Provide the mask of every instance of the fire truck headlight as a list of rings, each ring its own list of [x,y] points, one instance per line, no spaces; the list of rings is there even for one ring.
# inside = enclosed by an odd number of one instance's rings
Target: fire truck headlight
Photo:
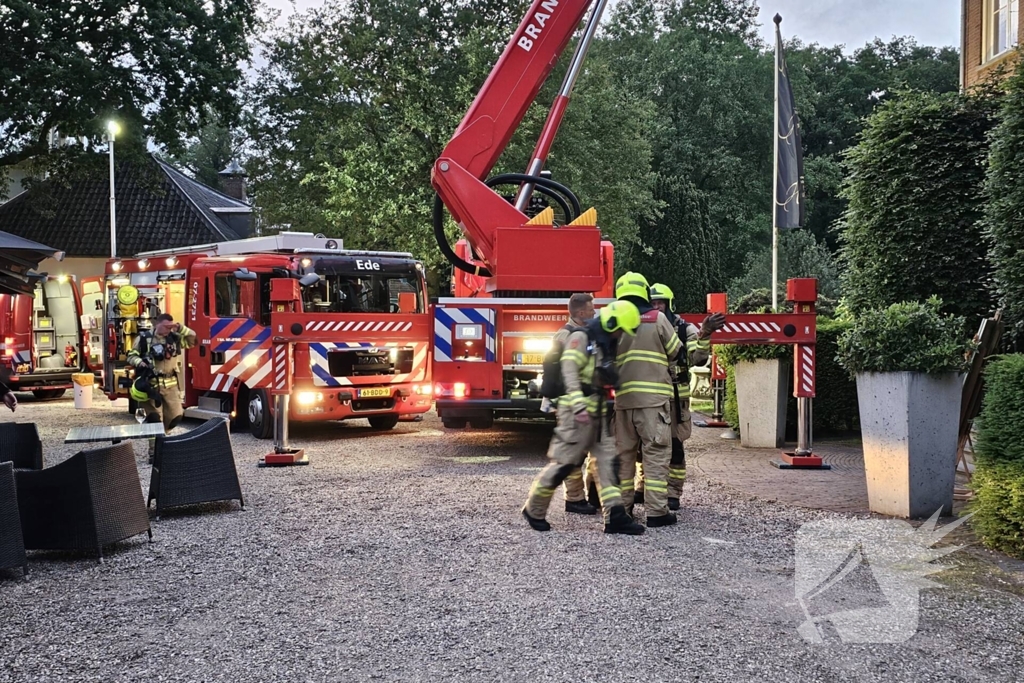
[[[528,338],[524,340],[523,348],[525,352],[541,353],[545,353],[551,350],[553,343],[553,338]]]
[[[313,392],[302,392],[298,394],[297,399],[299,405],[304,406],[309,406],[314,404],[317,400],[317,394]]]
[[[148,259],[143,259],[138,262],[138,266],[141,270],[145,270],[149,267],[149,263]]]
[[[167,268],[171,268],[175,267],[178,263],[178,258],[171,256],[173,257],[168,257],[165,261]]]
[[[120,272],[123,268],[123,263],[119,261],[115,262],[111,265],[111,270],[116,273],[116,272]]]
[[[432,395],[433,391],[433,387],[428,384],[424,384],[420,385],[416,385],[415,389],[415,393],[419,395],[428,396]]]

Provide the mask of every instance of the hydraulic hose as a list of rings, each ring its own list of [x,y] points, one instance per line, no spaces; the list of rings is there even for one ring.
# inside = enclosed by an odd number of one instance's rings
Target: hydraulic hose
[[[574,219],[581,213],[580,201],[569,188],[548,178],[516,173],[497,175],[487,180],[485,184],[492,188],[504,184],[518,184],[528,182],[534,184],[538,192],[553,199],[562,210],[568,222]],[[444,229],[444,205],[439,195],[435,194],[432,217],[434,235],[440,251],[453,266],[468,273],[483,277],[491,277],[492,273],[485,267],[473,265],[457,255],[448,242]]]

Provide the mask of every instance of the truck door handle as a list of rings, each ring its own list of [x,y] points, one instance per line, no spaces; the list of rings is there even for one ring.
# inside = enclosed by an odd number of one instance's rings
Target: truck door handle
[[[200,345],[199,348],[199,353],[200,357],[205,357],[206,355],[206,348],[204,345]]]

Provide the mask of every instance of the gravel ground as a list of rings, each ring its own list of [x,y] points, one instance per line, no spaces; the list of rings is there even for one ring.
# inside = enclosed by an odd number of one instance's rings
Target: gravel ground
[[[739,499],[707,481],[689,481],[679,525],[636,538],[603,536],[597,519],[567,516],[556,495],[548,535],[530,531],[518,514],[531,479],[543,462],[548,433],[535,425],[512,425],[485,432],[445,432],[434,415],[379,435],[359,423],[293,426],[293,442],[311,454],[311,466],[270,470],[254,466],[269,445],[241,433],[234,436],[236,459],[247,505],[210,505],[154,520],[154,544],[140,536],[113,549],[102,566],[90,556],[32,552],[30,578],[0,571],[0,681],[522,681],[1017,681],[1024,664],[1024,605],[1014,583],[974,552],[947,557],[946,589],[922,591],[919,633],[902,645],[842,644],[833,634],[824,645],[805,644],[795,629],[805,618],[794,597],[794,538],[800,523],[841,516]],[[39,423],[48,466],[77,450],[61,442],[69,426],[132,421],[122,405],[75,412],[70,400],[36,404],[26,396],[16,418]],[[829,603],[813,603],[815,613],[883,604],[868,572],[855,571]],[[144,444],[135,448],[144,491],[150,481]],[[700,457],[715,445],[711,438],[691,444],[691,457]]]

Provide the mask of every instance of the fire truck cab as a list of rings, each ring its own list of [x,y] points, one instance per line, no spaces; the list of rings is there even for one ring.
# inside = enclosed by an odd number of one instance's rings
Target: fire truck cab
[[[373,428],[390,429],[401,419],[414,419],[431,408],[431,388],[428,364],[430,317],[426,307],[426,287],[422,264],[406,253],[345,251],[340,241],[306,233],[281,233],[277,235],[145,254],[108,263],[108,321],[105,332],[106,390],[111,399],[126,396],[133,374],[126,357],[140,331],[148,329],[158,313],[167,312],[197,333],[198,345],[185,351],[180,377],[187,417],[229,416],[260,439],[272,436],[270,389],[273,334],[269,317],[277,304],[271,301],[271,281],[282,278],[300,280],[301,299],[292,305],[305,316],[307,329],[332,336],[329,343],[297,342],[294,348],[294,390],[288,416],[291,421],[317,421],[367,418]],[[129,283],[138,289],[139,302],[126,308],[117,293]]]
[[[5,381],[14,391],[30,391],[39,399],[59,399],[72,385],[72,374],[88,370],[89,345],[87,335],[93,326],[99,326],[92,315],[82,315],[82,305],[73,276],[41,276],[35,285],[33,294],[0,294],[0,363],[4,368]]]

